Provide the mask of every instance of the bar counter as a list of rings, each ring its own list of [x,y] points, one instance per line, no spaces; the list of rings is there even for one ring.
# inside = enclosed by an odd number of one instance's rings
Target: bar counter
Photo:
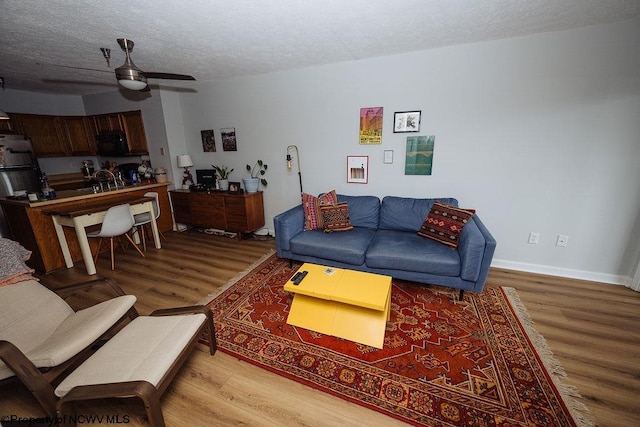
[[[119,201],[129,199],[133,196],[142,196],[147,192],[157,192],[159,196],[159,202],[161,214],[157,221],[158,231],[167,232],[173,229],[173,223],[167,187],[173,184],[165,181],[165,183],[143,184],[95,193],[91,188],[57,191],[56,198],[49,200],[42,200],[31,202],[26,199],[21,200],[6,198],[0,198],[0,205],[4,212],[7,222],[15,240],[32,252],[31,258],[26,263],[39,272],[47,273],[66,266],[64,255],[58,243],[58,239],[51,216],[44,212],[59,209],[67,209],[71,207],[82,209],[98,205],[111,204],[116,205]],[[69,245],[69,251],[74,262],[82,261],[82,255],[75,232],[72,228],[66,227],[64,231]],[[97,246],[97,242],[91,241],[91,247],[94,252]]]

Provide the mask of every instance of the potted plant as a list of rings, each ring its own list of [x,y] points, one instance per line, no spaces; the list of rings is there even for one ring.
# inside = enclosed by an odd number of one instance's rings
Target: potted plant
[[[219,177],[218,181],[220,189],[227,192],[229,185],[229,179],[228,181],[229,175],[235,170],[232,168],[230,168],[225,165],[221,167],[215,165],[211,165],[216,171]]]
[[[253,167],[247,163],[246,168],[250,175],[250,178],[243,178],[246,193],[254,193],[258,191],[259,184],[261,183],[265,186],[269,185],[266,179],[262,178],[265,174],[269,166],[261,160],[257,160],[257,161]]]

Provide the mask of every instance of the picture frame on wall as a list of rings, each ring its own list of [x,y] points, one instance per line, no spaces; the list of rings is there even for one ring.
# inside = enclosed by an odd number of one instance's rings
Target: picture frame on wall
[[[203,148],[204,153],[205,152],[216,152],[214,130],[201,130],[201,136]]]
[[[360,120],[359,143],[362,145],[367,145],[382,144],[383,107],[368,107],[360,109]]]
[[[411,136],[407,137],[406,145],[405,168],[405,175],[432,175],[435,138],[435,134],[429,136]]]
[[[420,132],[421,114],[421,110],[416,110],[412,111],[394,112],[394,127],[393,132],[395,133]]]
[[[368,168],[369,156],[347,156],[347,183],[353,183],[368,184],[368,176],[369,172]]]
[[[236,134],[235,128],[220,128],[222,143],[223,151],[237,151],[237,147]]]

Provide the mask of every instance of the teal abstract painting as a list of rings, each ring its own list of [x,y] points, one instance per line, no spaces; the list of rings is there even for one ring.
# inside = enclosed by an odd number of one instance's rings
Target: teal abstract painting
[[[435,136],[431,135],[432,136],[415,136],[407,137],[406,147],[405,170],[405,175],[431,175],[432,171]]]

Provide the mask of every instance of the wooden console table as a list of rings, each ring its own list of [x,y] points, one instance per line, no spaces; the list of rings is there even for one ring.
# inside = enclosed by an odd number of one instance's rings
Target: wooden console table
[[[240,233],[252,233],[265,225],[263,197],[263,192],[236,194],[221,191],[201,192],[194,192],[179,189],[170,191],[171,200],[173,205],[175,222],[203,228],[211,228]]]

